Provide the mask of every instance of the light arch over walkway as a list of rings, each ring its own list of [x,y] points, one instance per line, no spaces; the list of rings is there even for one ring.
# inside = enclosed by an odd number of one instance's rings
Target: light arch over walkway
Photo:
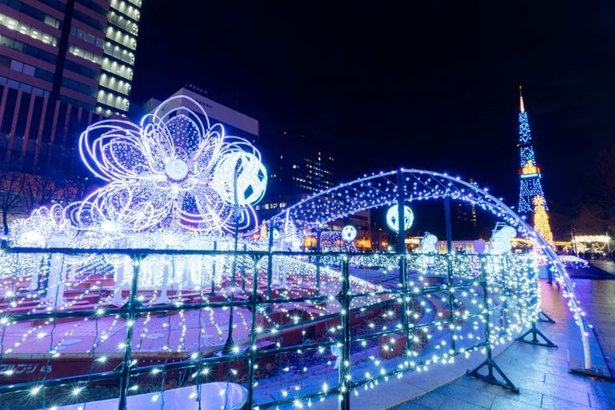
[[[445,174],[425,170],[403,169],[366,176],[313,195],[287,208],[272,218],[273,222],[292,221],[298,229],[310,230],[361,211],[397,204],[399,197],[399,186],[403,188],[404,203],[424,200],[449,198],[471,203],[501,218],[529,239],[537,241],[542,245],[544,244],[529,225],[510,208],[501,201],[476,185]]]
[[[569,307],[579,326],[585,354],[584,366],[587,370],[592,367],[587,330],[582,311],[574,294],[574,286],[562,263],[553,249],[526,221],[500,200],[474,184],[446,174],[426,170],[401,168],[401,169],[366,176],[313,195],[289,207],[270,219],[274,224],[291,221],[298,230],[312,231],[329,223],[362,211],[397,204],[401,198],[399,189],[403,189],[403,203],[410,203],[416,201],[450,198],[470,203],[494,215],[516,229],[518,234],[532,241],[537,249],[545,255],[556,278],[566,289],[564,293],[570,300]]]

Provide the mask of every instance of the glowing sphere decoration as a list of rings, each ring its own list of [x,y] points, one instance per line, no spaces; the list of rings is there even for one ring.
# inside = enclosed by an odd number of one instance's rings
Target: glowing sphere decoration
[[[389,208],[386,215],[386,219],[387,225],[391,230],[395,232],[399,232],[398,211],[398,206],[394,205]],[[409,229],[413,225],[414,215],[412,211],[409,206],[404,206],[404,231]]]
[[[342,238],[347,242],[351,242],[355,239],[357,235],[357,231],[355,227],[351,225],[346,225],[342,230]]]
[[[224,201],[229,204],[234,204],[237,199],[237,205],[242,206],[258,202],[264,195],[267,183],[267,174],[264,166],[256,155],[242,151],[235,151],[227,154],[221,158],[214,172],[213,181],[214,188]],[[237,195],[235,199],[235,177],[236,182]]]
[[[183,160],[175,158],[168,161],[165,165],[165,172],[169,179],[175,181],[181,181],[187,177],[188,173],[188,168],[187,164]]]

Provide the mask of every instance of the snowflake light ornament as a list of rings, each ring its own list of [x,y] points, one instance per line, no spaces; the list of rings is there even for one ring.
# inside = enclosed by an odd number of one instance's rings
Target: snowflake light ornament
[[[185,96],[176,96],[165,101],[151,114],[145,116],[139,125],[121,120],[103,120],[87,128],[80,138],[80,151],[85,164],[97,176],[109,183],[89,195],[81,204],[73,219],[82,229],[97,228],[110,221],[123,231],[143,231],[159,226],[173,226],[200,232],[221,234],[232,231],[237,224],[240,230],[258,226],[252,205],[263,197],[267,181],[266,171],[260,160],[260,153],[246,140],[236,137],[227,137],[221,124],[211,125],[205,112],[197,102]]]

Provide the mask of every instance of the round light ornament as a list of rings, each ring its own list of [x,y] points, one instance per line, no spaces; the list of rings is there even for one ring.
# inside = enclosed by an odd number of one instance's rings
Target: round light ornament
[[[394,205],[386,212],[386,219],[387,225],[391,230],[395,232],[399,232],[398,211],[398,205]],[[404,206],[404,231],[409,229],[413,225],[414,215],[412,211],[408,206]]]
[[[351,242],[355,239],[357,235],[357,231],[355,227],[351,225],[347,225],[343,227],[342,232],[342,236],[343,240],[347,242]]]
[[[258,202],[264,195],[267,183],[267,173],[265,168],[258,157],[254,154],[241,151],[237,151],[225,155],[220,161],[216,167],[213,178],[213,186],[224,201],[230,204],[235,204],[235,176],[237,179],[236,183],[237,193],[237,205],[244,206]]]
[[[170,180],[175,181],[181,181],[187,177],[188,173],[188,165],[183,160],[175,158],[168,161],[165,165],[165,173]]]

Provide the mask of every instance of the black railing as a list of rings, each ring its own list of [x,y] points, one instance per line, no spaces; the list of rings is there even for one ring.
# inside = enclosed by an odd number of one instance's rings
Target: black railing
[[[59,249],[8,248],[0,256],[0,401],[20,400],[27,409],[111,399],[112,408],[130,408],[131,396],[161,401],[173,389],[186,388],[188,400],[202,400],[207,386],[217,382],[231,383],[245,393],[239,400],[245,407],[262,409],[309,402],[337,394],[341,408],[350,409],[350,395],[360,387],[406,373],[451,362],[456,355],[487,351],[489,374],[498,369],[492,359],[491,348],[512,339],[535,320],[540,312],[535,262],[530,255],[516,255],[339,253],[200,250],[107,249]]]

